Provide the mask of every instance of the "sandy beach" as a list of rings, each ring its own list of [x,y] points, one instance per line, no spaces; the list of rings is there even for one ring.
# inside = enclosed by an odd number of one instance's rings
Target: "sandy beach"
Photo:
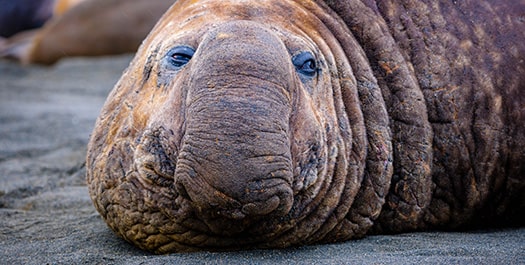
[[[338,244],[306,246],[299,248],[279,250],[260,250],[216,253],[206,252],[174,254],[161,256],[142,251],[117,237],[105,224],[92,205],[85,183],[85,159],[86,145],[95,121],[107,95],[132,57],[126,55],[112,57],[67,59],[52,67],[32,66],[21,66],[12,62],[0,61],[0,264],[525,264],[525,228],[460,232],[430,232],[366,237],[365,239]]]

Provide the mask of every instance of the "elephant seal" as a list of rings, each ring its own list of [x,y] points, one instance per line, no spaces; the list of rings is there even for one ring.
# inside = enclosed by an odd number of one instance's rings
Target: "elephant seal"
[[[277,248],[316,243],[339,242],[374,233],[394,233],[427,229],[460,229],[483,225],[524,225],[521,211],[525,210],[525,26],[523,18],[524,5],[512,1],[500,2],[496,5],[447,1],[343,1],[279,0],[245,1],[181,0],[176,2],[158,22],[109,96],[98,118],[88,146],[87,161],[87,182],[94,205],[108,225],[120,236],[139,247],[157,253],[204,250],[230,250],[252,248]]]
[[[63,13],[52,18],[39,30],[29,36],[13,36],[13,40],[7,39],[0,49],[0,57],[14,59],[26,64],[36,63],[48,65],[53,64],[62,58],[73,56],[97,56],[135,52],[143,40],[164,12],[173,4],[174,0],[77,0],[57,1],[54,11],[58,14]]]

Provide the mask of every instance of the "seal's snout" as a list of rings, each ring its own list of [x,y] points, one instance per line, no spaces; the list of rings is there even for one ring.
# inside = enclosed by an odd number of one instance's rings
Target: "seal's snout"
[[[287,50],[281,40],[268,29],[253,22],[237,21],[219,26],[202,41],[193,58],[192,69],[188,84],[188,90],[185,129],[175,173],[175,180],[178,193],[190,200],[196,208],[211,215],[215,218],[224,217],[237,220],[255,218],[267,215],[283,216],[289,212],[293,203],[292,183],[293,179],[292,161],[289,136],[289,127],[292,105],[289,92],[291,64]]]
[[[221,217],[235,220],[254,219],[265,216],[284,216],[290,211],[293,201],[293,195],[290,184],[281,179],[268,179],[252,183],[245,189],[244,193],[237,196],[225,193],[220,191],[220,187],[215,187],[206,182],[204,176],[196,176],[184,171],[187,169],[181,165],[182,170],[178,170],[176,174],[175,186],[178,193],[182,196],[191,201],[198,210],[216,218]]]

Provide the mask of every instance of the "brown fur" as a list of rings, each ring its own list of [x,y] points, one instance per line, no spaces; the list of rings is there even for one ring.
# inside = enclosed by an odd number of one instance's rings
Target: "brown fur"
[[[519,213],[525,209],[525,52],[523,11],[525,4],[511,1],[496,4],[447,1],[379,1],[260,1],[188,1],[177,2],[159,21],[110,95],[98,120],[88,147],[87,180],[95,206],[109,226],[125,239],[144,249],[160,253],[206,249],[212,250],[263,247],[283,247],[320,242],[336,242],[361,237],[368,233],[388,233],[438,228],[449,229],[481,224],[525,224]],[[194,57],[183,67],[175,71],[166,61],[168,51],[179,44],[196,48]],[[303,51],[314,53],[318,68],[314,78],[305,78],[294,67],[291,58]]]

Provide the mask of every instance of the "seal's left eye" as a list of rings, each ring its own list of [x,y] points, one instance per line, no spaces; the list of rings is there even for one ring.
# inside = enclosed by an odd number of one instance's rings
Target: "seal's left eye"
[[[314,56],[309,52],[301,52],[293,57],[292,60],[297,72],[307,77],[312,77],[316,74],[318,69],[317,68],[316,62]]]
[[[173,66],[177,68],[179,68],[183,66],[189,62],[193,56],[195,52],[196,51],[192,48],[187,46],[177,46],[168,52],[167,57],[168,62]]]

